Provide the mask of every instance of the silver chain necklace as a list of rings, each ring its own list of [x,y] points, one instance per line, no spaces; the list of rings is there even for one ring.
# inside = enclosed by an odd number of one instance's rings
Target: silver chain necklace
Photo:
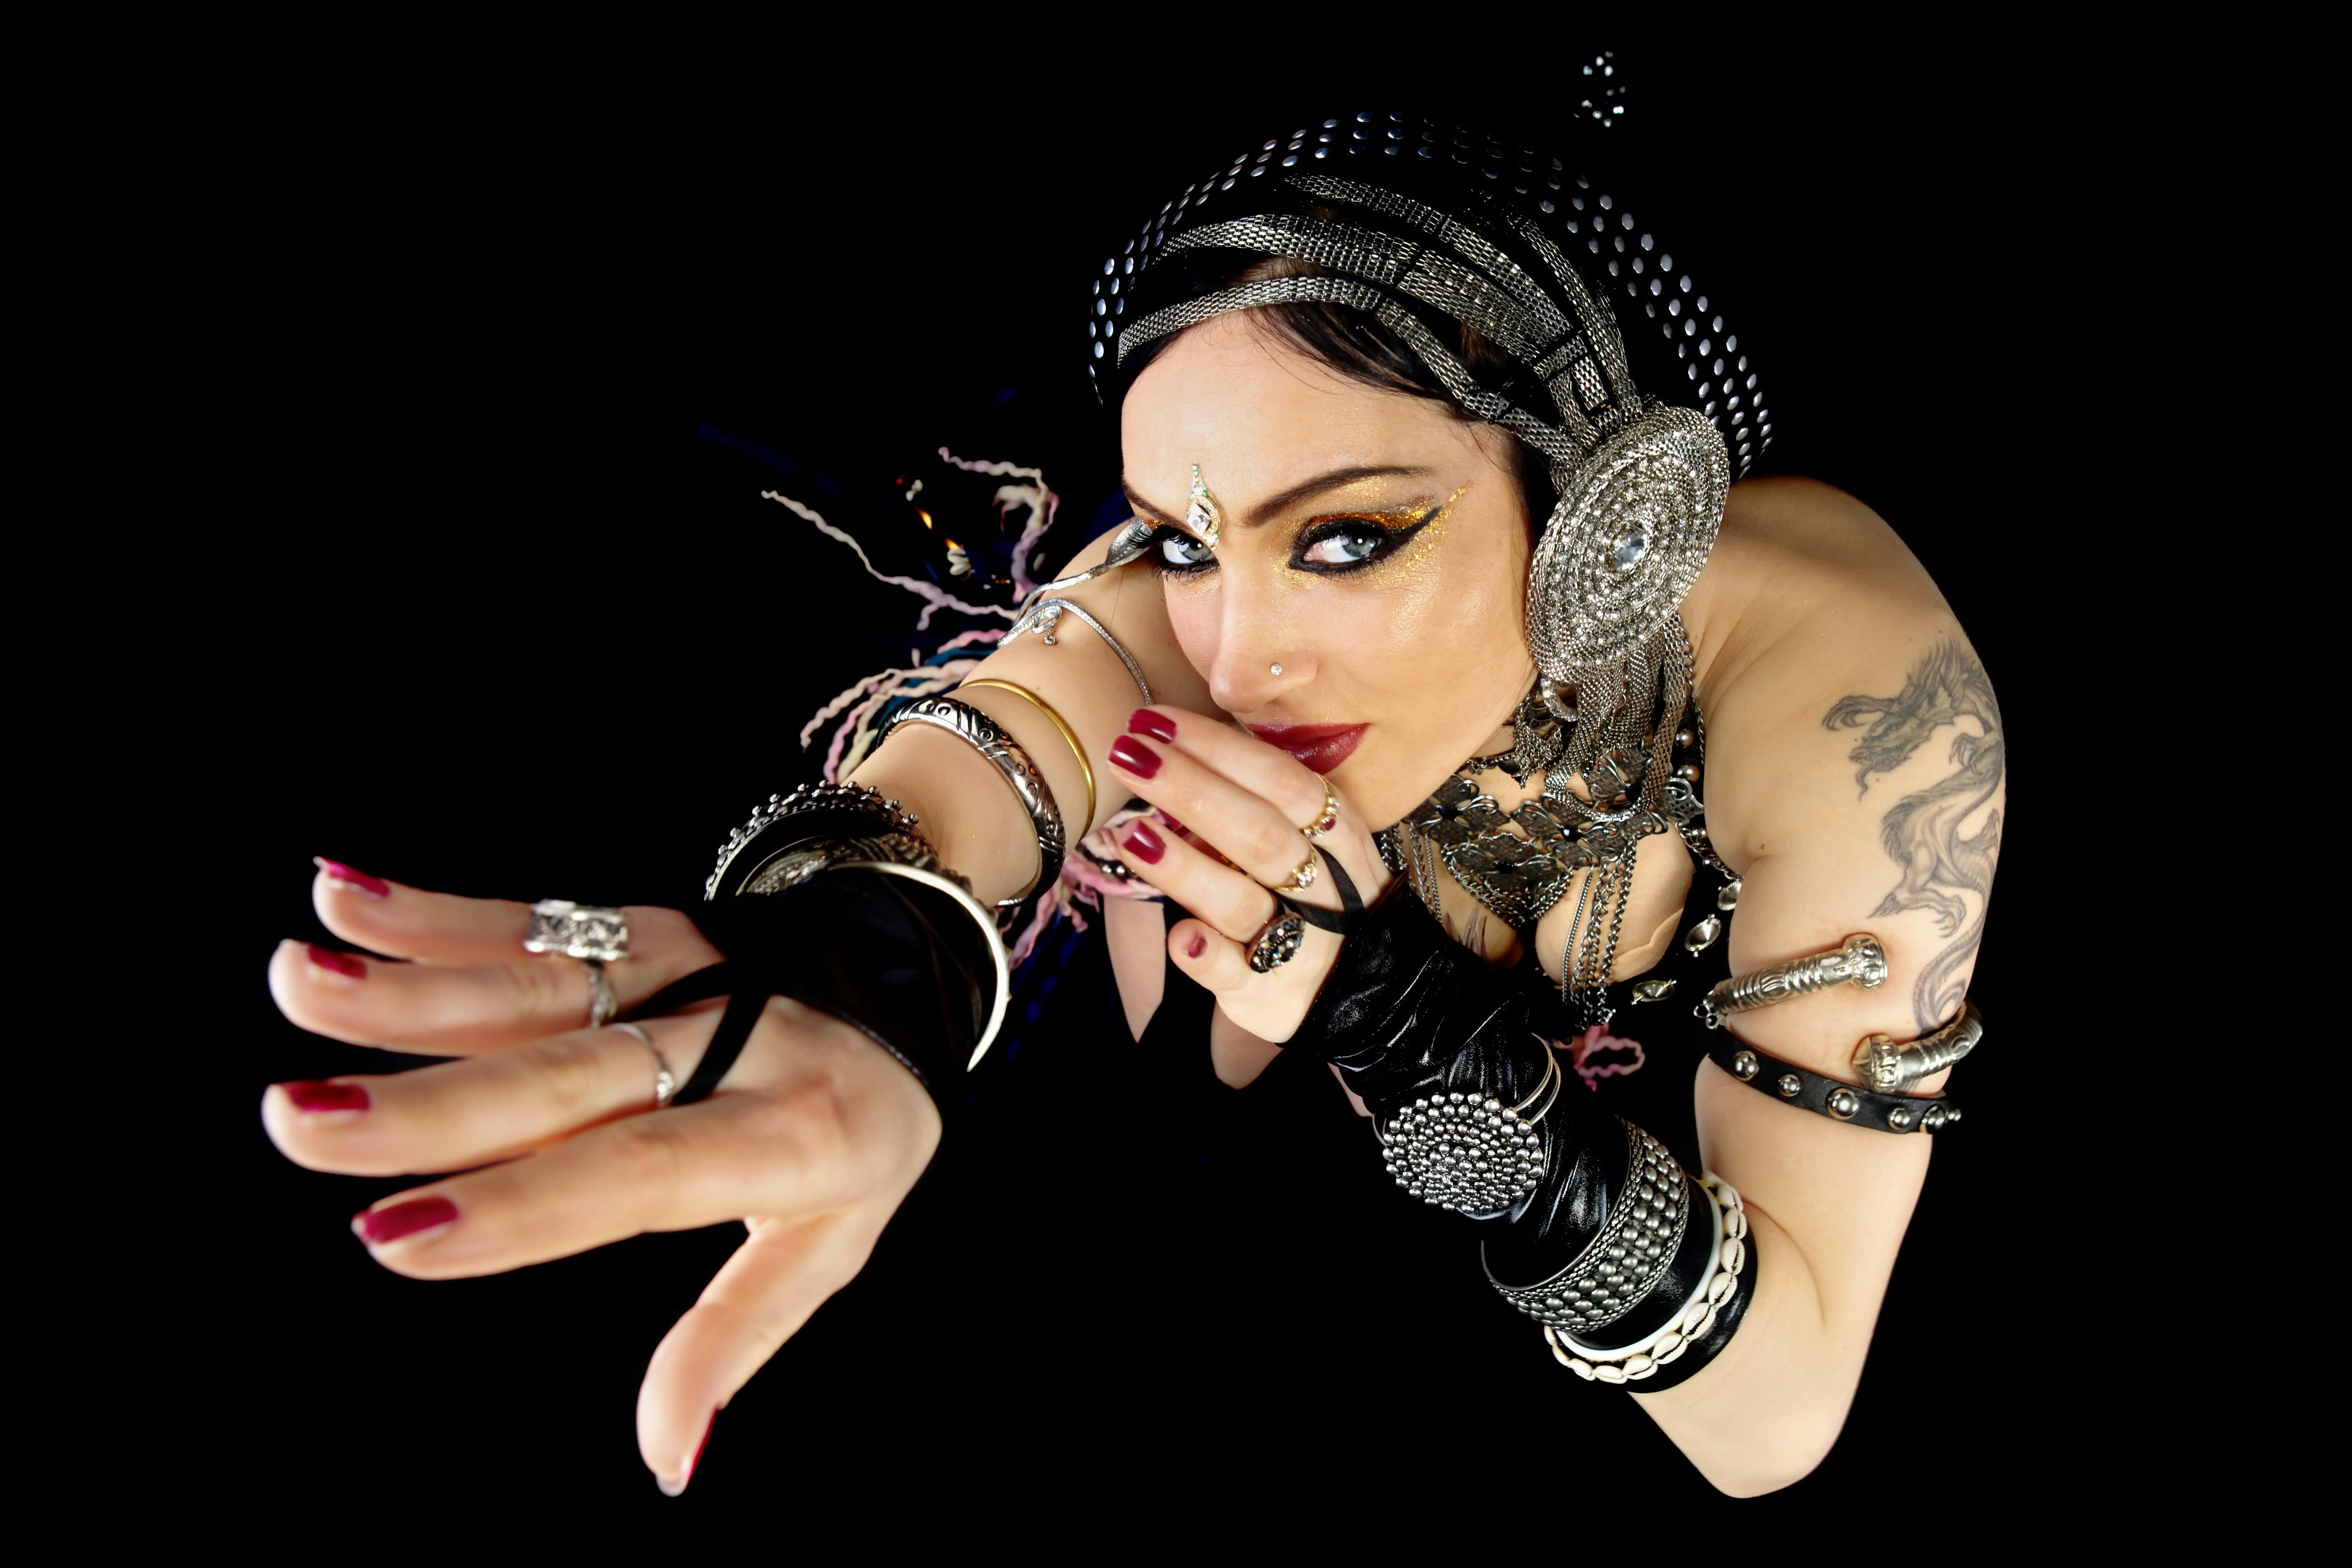
[[[1410,877],[1416,893],[1444,926],[1438,861],[1484,906],[1526,939],[1566,891],[1577,870],[1588,869],[1561,958],[1561,994],[1587,1023],[1607,1023],[1614,1012],[1604,1000],[1642,839],[1674,830],[1711,863],[1696,787],[1702,742],[1691,685],[1691,650],[1676,615],[1629,660],[1623,686],[1575,707],[1564,720],[1538,681],[1515,712],[1512,746],[1506,753],[1467,759],[1416,809],[1379,837],[1390,868]],[[1507,813],[1475,781],[1487,770],[1502,771],[1520,785],[1541,775],[1544,792]]]

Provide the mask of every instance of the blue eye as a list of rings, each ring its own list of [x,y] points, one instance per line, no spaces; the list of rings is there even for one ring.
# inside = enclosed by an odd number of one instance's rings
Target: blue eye
[[[1301,553],[1302,562],[1317,565],[1349,566],[1367,562],[1379,552],[1385,541],[1385,531],[1370,527],[1360,527],[1328,534],[1311,542]]]
[[[1213,550],[1206,542],[1190,535],[1171,531],[1163,535],[1160,544],[1160,557],[1167,565],[1181,568],[1196,567],[1213,559]]]

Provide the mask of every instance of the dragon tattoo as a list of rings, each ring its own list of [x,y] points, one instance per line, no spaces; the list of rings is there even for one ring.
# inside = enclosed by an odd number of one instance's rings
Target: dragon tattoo
[[[1927,788],[1905,795],[1888,810],[1882,823],[1881,844],[1901,868],[1900,880],[1875,909],[1874,917],[1926,909],[1949,941],[1926,968],[1914,989],[1915,1016],[1923,1033],[1937,1027],[1957,1011],[1966,990],[1960,973],[1981,941],[2000,838],[2001,812],[1992,807],[1974,835],[1962,834],[1963,823],[1995,799],[2005,778],[2005,747],[1999,706],[1982,666],[1959,641],[1946,639],[1912,669],[1900,694],[1890,699],[1862,694],[1842,697],[1825,714],[1823,727],[1834,731],[1869,726],[1850,754],[1863,795],[1867,795],[1873,774],[1889,773],[1910,760],[1937,730],[1973,718],[1982,733],[1961,728],[1950,742],[1955,772]],[[1975,914],[1970,920],[1969,894],[1975,895]]]

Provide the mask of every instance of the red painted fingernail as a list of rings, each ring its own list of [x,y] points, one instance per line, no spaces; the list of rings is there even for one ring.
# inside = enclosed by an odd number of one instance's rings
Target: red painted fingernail
[[[1187,945],[1186,951],[1188,958],[1198,960],[1205,950],[1205,937],[1197,931],[1191,939]]]
[[[657,1486],[664,1495],[673,1497],[682,1495],[689,1483],[709,1440],[714,1426],[717,1411],[715,1407],[707,1421],[705,1430],[693,1455],[687,1462],[680,1475],[674,1480],[657,1478]]]
[[[1128,725],[1129,733],[1144,735],[1164,742],[1173,742],[1176,738],[1176,727],[1172,720],[1153,709],[1139,709],[1131,713]]]
[[[333,952],[311,943],[305,943],[306,952],[310,963],[322,970],[352,979],[365,979],[368,973],[365,963],[355,955]]]
[[[362,1111],[369,1110],[373,1101],[364,1085],[319,1080],[298,1080],[278,1084],[298,1110],[306,1112]]]
[[[386,898],[391,890],[389,883],[349,866],[314,856],[314,865],[332,881],[339,885],[371,897]]]
[[[385,1243],[454,1221],[457,1216],[457,1205],[446,1197],[433,1196],[403,1202],[383,1209],[364,1211],[353,1217],[354,1228],[362,1238],[372,1244]]]
[[[1162,858],[1166,847],[1164,840],[1146,823],[1139,821],[1131,825],[1129,832],[1123,843],[1125,848],[1148,863],[1157,863]]]
[[[1161,765],[1161,759],[1150,748],[1129,737],[1122,736],[1114,742],[1108,752],[1110,762],[1140,778],[1149,779],[1156,775]]]
[[[1174,830],[1181,831],[1184,826],[1165,810],[1156,810],[1153,814],[1161,824]]]

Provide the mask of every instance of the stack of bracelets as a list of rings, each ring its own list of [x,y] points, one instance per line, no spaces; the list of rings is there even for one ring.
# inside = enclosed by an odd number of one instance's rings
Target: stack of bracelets
[[[1693,1375],[1727,1344],[1753,1296],[1757,1272],[1739,1194],[1710,1173],[1691,1176],[1656,1138],[1563,1087],[1558,1052],[1530,1026],[1530,997],[1515,980],[1451,938],[1402,876],[1370,907],[1309,833],[1345,906],[1341,914],[1284,901],[1287,911],[1342,935],[1341,953],[1290,1043],[1329,1061],[1373,1114],[1389,1171],[1411,1196],[1496,1226],[1483,1247],[1486,1274],[1507,1302],[1538,1323],[1556,1359],[1586,1380],[1664,1389]],[[814,784],[772,798],[722,845],[696,921],[727,958],[669,986],[633,1011],[650,1017],[719,994],[730,1000],[709,1048],[682,1088],[658,1059],[657,1103],[689,1104],[709,1095],[738,1057],[769,996],[786,995],[846,1020],[891,1052],[948,1111],[1001,1027],[1010,984],[1002,927],[1052,885],[1066,835],[1050,790],[1023,749],[978,710],[950,698],[910,703],[898,720],[948,729],[995,765],[1038,830],[1039,872],[1025,893],[992,910],[944,866],[899,805],[860,784]],[[1967,1055],[1982,1033],[1978,1009],[1967,1003],[1953,1022],[1910,1045],[1873,1035],[1856,1047],[1854,1084],[1824,1078],[1727,1038],[1709,1056],[1736,1079],[1784,1102],[1849,1125],[1895,1133],[1936,1131],[1960,1120],[1945,1100],[1904,1092]],[[1738,1013],[1843,984],[1874,990],[1888,975],[1883,944],[1859,932],[1833,950],[1717,983],[1695,1010],[1712,1030]],[[596,970],[626,949],[618,912],[550,901],[533,911],[533,950],[569,952]]]

